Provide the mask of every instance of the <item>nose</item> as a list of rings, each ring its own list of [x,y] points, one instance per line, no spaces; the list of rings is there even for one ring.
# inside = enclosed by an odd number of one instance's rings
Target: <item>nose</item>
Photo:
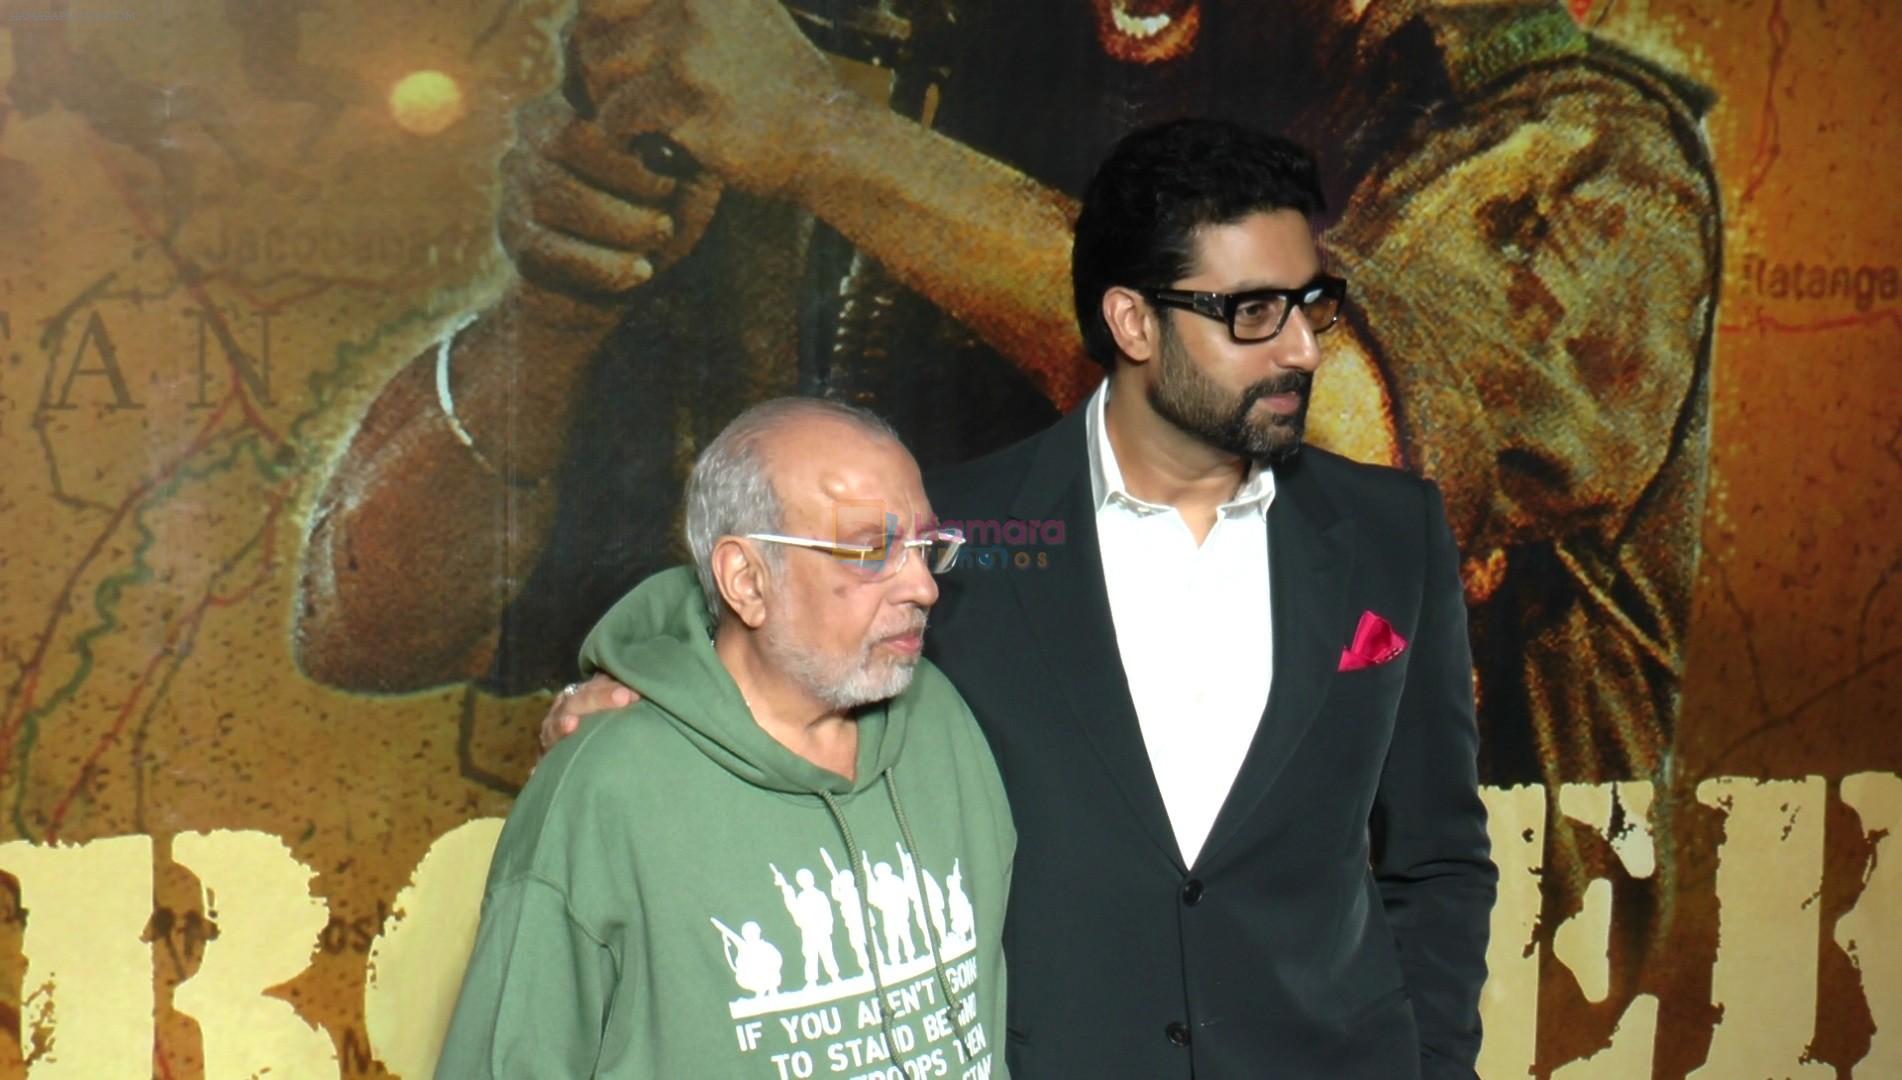
[[[935,603],[939,595],[939,588],[928,564],[929,560],[925,554],[907,549],[903,563],[892,582],[892,591],[889,598],[892,603],[914,603],[927,610]]]
[[[1288,315],[1286,324],[1275,340],[1281,346],[1275,358],[1279,366],[1312,373],[1318,366],[1322,358],[1317,338],[1304,308],[1297,308]]]

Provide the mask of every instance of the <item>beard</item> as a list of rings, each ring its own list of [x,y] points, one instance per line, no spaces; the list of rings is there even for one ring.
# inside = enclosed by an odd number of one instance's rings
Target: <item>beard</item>
[[[885,659],[873,653],[878,642],[888,637],[924,631],[927,613],[913,608],[900,625],[881,627],[875,626],[854,654],[843,655],[828,653],[796,640],[797,618],[787,619],[783,611],[779,618],[768,619],[761,632],[761,649],[771,663],[828,708],[842,713],[897,696],[910,685],[918,659],[914,658]]]
[[[1237,396],[1230,395],[1197,366],[1177,337],[1165,326],[1161,341],[1159,378],[1148,390],[1148,399],[1155,412],[1180,430],[1217,449],[1269,468],[1292,459],[1301,448],[1312,378],[1309,372],[1292,371],[1251,384]],[[1262,398],[1283,393],[1296,393],[1300,401],[1292,414],[1271,413],[1259,419],[1251,418],[1253,408]]]

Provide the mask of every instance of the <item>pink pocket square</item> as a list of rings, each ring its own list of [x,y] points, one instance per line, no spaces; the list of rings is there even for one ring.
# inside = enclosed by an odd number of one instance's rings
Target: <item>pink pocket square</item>
[[[1362,613],[1356,629],[1352,645],[1343,649],[1337,670],[1342,672],[1357,670],[1383,664],[1400,655],[1406,647],[1406,642],[1385,619],[1370,610]]]

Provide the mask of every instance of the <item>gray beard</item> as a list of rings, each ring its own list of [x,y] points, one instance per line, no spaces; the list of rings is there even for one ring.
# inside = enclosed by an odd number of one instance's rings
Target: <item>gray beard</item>
[[[895,697],[909,687],[915,670],[916,659],[884,663],[874,662],[871,645],[862,645],[856,656],[831,657],[785,638],[775,627],[782,624],[769,621],[762,631],[761,648],[770,662],[828,708],[845,712]]]

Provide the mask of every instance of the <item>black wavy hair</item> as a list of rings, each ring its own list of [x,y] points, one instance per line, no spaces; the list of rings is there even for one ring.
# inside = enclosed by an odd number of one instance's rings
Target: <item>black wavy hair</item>
[[[1199,227],[1234,223],[1256,212],[1292,209],[1311,219],[1325,209],[1314,155],[1293,141],[1222,120],[1196,118],[1171,121],[1135,131],[1120,140],[1088,184],[1076,225],[1072,259],[1072,285],[1078,325],[1089,356],[1112,370],[1119,352],[1101,313],[1101,297],[1110,287],[1166,287],[1189,271],[1195,257],[1194,234]]]

